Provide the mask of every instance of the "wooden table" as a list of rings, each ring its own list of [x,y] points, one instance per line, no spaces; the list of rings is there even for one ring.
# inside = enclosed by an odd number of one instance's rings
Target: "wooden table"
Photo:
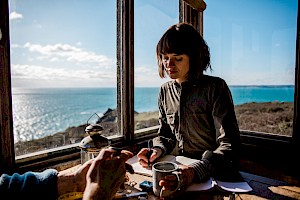
[[[241,193],[232,195],[228,193],[223,193],[217,189],[211,191],[195,192],[183,192],[179,194],[177,198],[172,198],[178,200],[196,200],[200,199],[204,200],[208,199],[219,200],[221,199],[228,200],[234,199],[239,200],[251,200],[255,199],[255,200],[278,199],[300,199],[300,186],[292,185],[288,184],[285,182],[280,181],[256,175],[243,172],[240,172],[245,181],[249,182],[247,183],[254,189],[249,193]],[[138,184],[145,180],[152,181],[152,177],[145,176],[137,174],[128,174],[129,178],[129,183],[136,183],[131,186],[126,184],[126,189],[132,192],[138,192],[142,191]],[[156,197],[152,192],[148,192],[148,200],[155,200],[161,198]],[[139,199],[137,198],[130,198],[133,199]]]
[[[191,200],[196,199],[194,200],[203,199],[201,200],[210,199],[217,200],[221,199],[228,200],[232,199],[243,200],[251,200],[256,199],[260,200],[271,199],[300,199],[300,185],[291,185],[284,182],[252,174],[241,172],[241,174],[243,177],[253,189],[250,193],[244,194],[235,194],[234,197],[216,190],[203,192],[192,192],[188,193],[183,191],[176,199]],[[145,180],[152,181],[152,177],[145,176],[137,174],[131,174],[127,172],[128,178],[129,176],[129,181],[125,183],[125,189],[122,191],[129,194],[142,191],[138,184]],[[160,198],[154,196],[152,192],[148,192],[148,200],[155,200]],[[73,171],[80,166],[76,166],[61,172],[68,173]],[[129,200],[134,199],[139,199],[137,198],[129,198]]]

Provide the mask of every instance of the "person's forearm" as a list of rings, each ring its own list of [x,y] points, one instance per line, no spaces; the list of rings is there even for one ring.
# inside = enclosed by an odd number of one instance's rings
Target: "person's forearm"
[[[100,194],[101,194],[100,188],[99,185],[95,184],[92,184],[88,185],[85,189],[82,200],[101,200]]]
[[[153,138],[153,145],[154,147],[158,147],[162,149],[163,153],[163,155],[165,154],[169,154],[174,148],[176,145],[176,140],[175,135],[172,134],[169,130],[170,129],[164,128],[166,129],[160,128],[157,137]],[[167,126],[166,124],[165,126]]]
[[[65,174],[59,173],[57,179],[57,184],[58,194],[59,196],[65,194],[73,192],[84,192],[85,184],[82,184],[82,182],[77,181],[74,174],[73,173]]]

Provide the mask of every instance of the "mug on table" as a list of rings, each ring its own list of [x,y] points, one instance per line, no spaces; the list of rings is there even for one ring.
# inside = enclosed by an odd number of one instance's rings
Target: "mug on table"
[[[168,197],[177,191],[180,187],[182,182],[181,173],[179,172],[179,168],[177,164],[173,162],[165,161],[161,161],[163,162],[159,162],[155,163],[152,167],[153,177],[153,192],[156,196],[163,197]],[[160,184],[158,183],[168,175],[175,175],[177,178],[177,185],[175,189],[173,190],[162,190],[162,186],[158,185]]]

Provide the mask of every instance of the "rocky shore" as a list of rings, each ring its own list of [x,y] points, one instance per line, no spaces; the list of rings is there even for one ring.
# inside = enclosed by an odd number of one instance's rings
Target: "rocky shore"
[[[255,102],[235,106],[235,110],[240,130],[247,130],[292,136],[292,130],[294,110],[294,103],[278,102],[254,103]],[[15,150],[16,156],[37,151],[79,142],[88,135],[85,132],[85,128],[88,124],[84,124],[76,127],[70,127],[64,131],[46,137],[31,141],[19,142],[15,144]],[[108,136],[112,135],[117,131],[116,120],[117,115],[116,110],[109,108],[99,120],[97,123],[101,124],[104,128],[103,135]],[[135,112],[135,130],[158,125],[157,117],[159,112],[147,112],[139,113]]]

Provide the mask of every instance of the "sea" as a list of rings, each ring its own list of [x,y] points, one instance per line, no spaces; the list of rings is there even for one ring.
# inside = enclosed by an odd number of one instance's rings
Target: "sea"
[[[117,93],[116,88],[28,88],[12,88],[13,119],[14,125],[14,136],[15,142],[36,139],[59,132],[63,131],[70,127],[89,123],[93,123],[109,109],[116,109],[117,101]],[[294,85],[285,85],[283,86],[229,86],[233,97],[234,104],[238,105],[251,102],[294,102]],[[137,112],[144,112],[157,111],[157,98],[159,87],[145,87],[143,88],[135,88],[134,93],[134,110]]]

